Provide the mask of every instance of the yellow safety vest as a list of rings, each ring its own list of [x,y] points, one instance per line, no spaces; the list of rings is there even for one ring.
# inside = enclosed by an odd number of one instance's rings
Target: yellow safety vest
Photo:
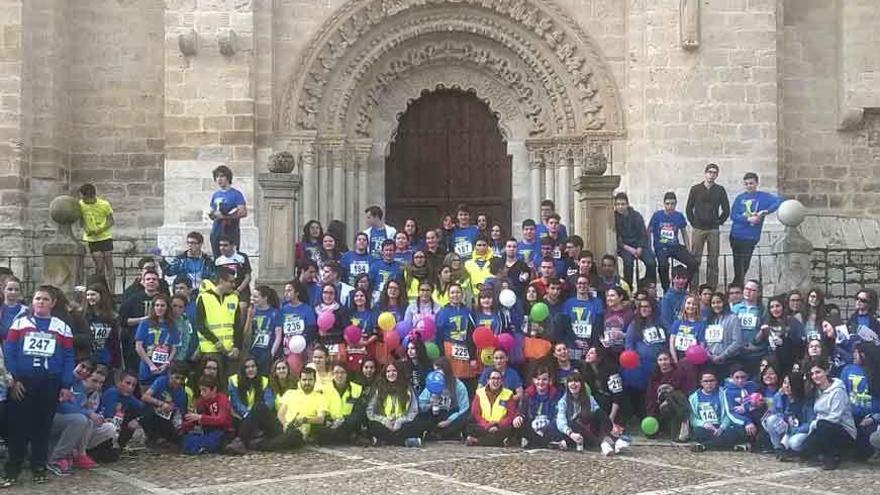
[[[256,398],[255,395],[255,391],[252,387],[249,391],[248,389],[245,399],[245,405],[249,410],[254,406]],[[236,375],[230,376],[228,380],[230,387],[230,395],[232,392],[232,387],[237,389],[239,386],[239,377],[236,373]],[[261,388],[265,391],[269,386],[268,378],[264,376],[265,377],[261,377]]]
[[[482,268],[478,265],[476,257],[468,260],[464,263],[464,267],[469,276],[471,288],[475,288],[479,285],[484,283],[486,279],[492,277],[490,268],[491,266],[491,254],[487,257],[479,260],[484,262]]]
[[[209,280],[204,280],[198,298],[202,302],[205,312],[205,328],[212,331],[227,351],[233,348],[234,327],[236,314],[239,304],[239,296],[234,293],[227,294],[220,299],[218,294],[213,290],[216,286]],[[199,352],[203,354],[221,352],[215,344],[204,338],[200,338]]]
[[[353,404],[362,394],[362,386],[356,383],[350,381],[349,388],[344,391],[342,395],[339,394],[334,385],[330,385],[330,387],[323,390],[324,395],[326,400],[325,405],[328,416],[331,420],[341,419],[350,415],[353,409]]]
[[[389,419],[396,419],[402,417],[407,413],[408,405],[395,400],[393,396],[390,395],[386,397],[384,405],[384,416]]]
[[[507,401],[512,400],[513,392],[509,389],[503,388],[496,397],[494,402],[490,403],[484,387],[482,387],[477,390],[476,394],[480,401],[481,415],[484,420],[491,423],[498,423],[507,415]]]

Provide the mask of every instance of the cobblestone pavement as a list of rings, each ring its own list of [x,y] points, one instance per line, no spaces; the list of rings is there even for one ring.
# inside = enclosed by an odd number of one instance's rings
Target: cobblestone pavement
[[[30,483],[27,471],[22,478],[27,480],[8,493],[38,493],[42,495],[98,494],[240,494],[372,494],[499,494],[624,494],[659,495],[676,493],[710,495],[718,494],[735,495],[760,494],[788,495],[829,494],[866,495],[880,493],[880,463],[876,459],[864,465],[847,462],[838,471],[826,472],[799,463],[777,463],[771,456],[728,452],[691,453],[686,447],[660,442],[633,446],[628,454],[607,459],[598,454],[539,450],[468,448],[456,443],[433,443],[422,449],[338,447],[328,448],[311,447],[292,454],[256,454],[237,457],[217,456],[188,457],[142,451],[135,459],[125,459],[89,472],[77,472],[73,477],[52,478],[49,484],[37,487]]]

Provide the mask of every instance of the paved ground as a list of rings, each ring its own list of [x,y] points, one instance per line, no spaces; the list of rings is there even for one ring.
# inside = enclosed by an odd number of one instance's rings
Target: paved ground
[[[760,494],[787,495],[830,494],[867,495],[880,493],[880,461],[874,460],[867,464],[845,463],[839,471],[826,472],[797,463],[778,463],[771,456],[728,452],[693,454],[683,447],[654,441],[649,445],[634,446],[628,455],[605,459],[596,453],[585,453],[512,449],[470,448],[451,443],[430,444],[424,449],[336,447],[332,448],[309,448],[297,453],[281,455],[257,454],[239,457],[213,456],[187,457],[142,451],[138,457],[65,478],[53,477],[49,484],[36,487],[28,481],[8,493],[31,493],[45,495],[91,494],[250,494],[370,494],[499,494],[628,494],[655,495],[679,493],[707,495],[721,494],[734,495]]]

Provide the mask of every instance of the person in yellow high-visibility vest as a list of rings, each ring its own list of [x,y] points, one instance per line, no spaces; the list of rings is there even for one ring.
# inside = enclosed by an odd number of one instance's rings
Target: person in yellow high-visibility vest
[[[506,446],[509,438],[513,436],[512,422],[516,414],[516,399],[512,390],[504,387],[503,374],[498,370],[494,369],[489,372],[486,386],[477,389],[471,405],[472,422],[466,427],[466,445],[471,446]]]
[[[225,381],[227,370],[234,369],[243,342],[243,321],[239,306],[239,298],[235,290],[235,273],[223,267],[218,267],[214,281],[208,280],[203,281],[196,302],[195,318],[193,326],[199,336],[199,354],[203,357],[214,357],[221,363],[220,378]]]

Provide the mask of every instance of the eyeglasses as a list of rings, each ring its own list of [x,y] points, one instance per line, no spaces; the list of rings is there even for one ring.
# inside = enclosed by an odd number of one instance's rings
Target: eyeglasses
[[[198,245],[202,243],[197,241],[191,240],[187,240],[186,243],[188,245]]]
[[[864,298],[859,297],[858,299],[857,297],[857,301],[864,304],[868,304],[869,302],[869,300]]]

